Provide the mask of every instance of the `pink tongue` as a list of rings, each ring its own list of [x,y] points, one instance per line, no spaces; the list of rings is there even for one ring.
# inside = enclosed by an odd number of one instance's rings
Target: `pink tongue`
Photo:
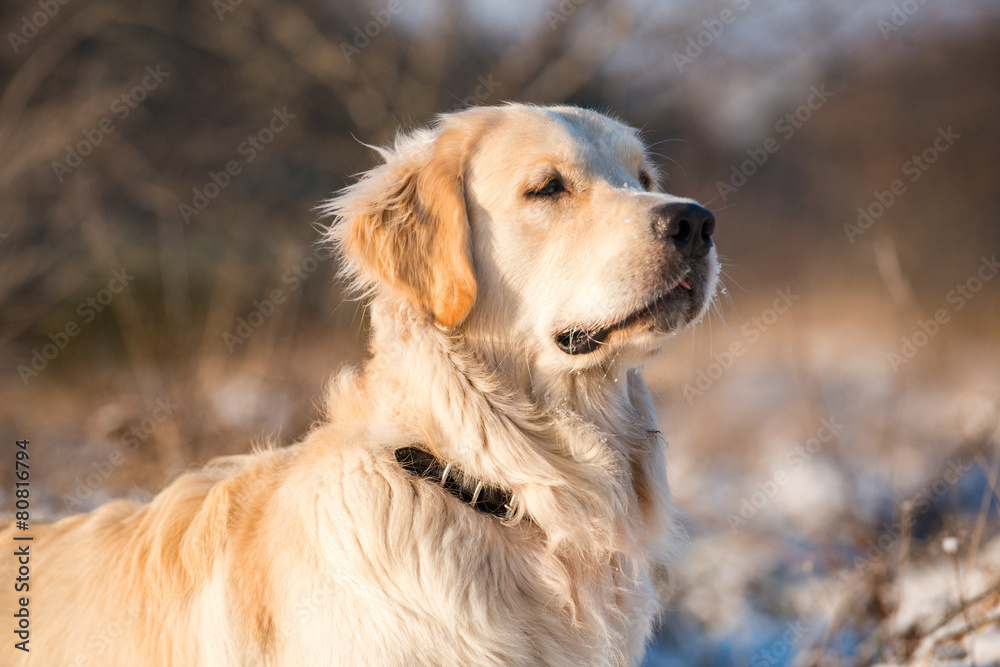
[[[690,291],[692,289],[690,285],[683,279],[679,280],[679,285],[685,288]]]

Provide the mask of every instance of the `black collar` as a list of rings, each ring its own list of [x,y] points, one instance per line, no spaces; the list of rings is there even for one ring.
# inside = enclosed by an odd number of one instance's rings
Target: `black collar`
[[[430,481],[473,508],[501,519],[509,519],[513,513],[513,493],[503,488],[486,485],[480,480],[476,480],[451,464],[446,464],[432,454],[414,446],[406,446],[394,451],[395,458],[405,470],[416,476]]]

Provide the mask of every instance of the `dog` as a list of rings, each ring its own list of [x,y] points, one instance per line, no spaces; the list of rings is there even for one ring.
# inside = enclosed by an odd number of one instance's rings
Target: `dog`
[[[673,333],[705,316],[718,276],[713,214],[695,202],[661,192],[656,170],[636,131],[604,114],[568,106],[505,105],[453,112],[379,150],[384,161],[322,206],[345,278],[370,307],[372,358],[362,366],[341,370],[329,384],[326,419],[296,445],[216,460],[180,477],[146,505],[121,501],[35,528],[32,542],[12,542],[13,527],[3,533],[4,544],[30,545],[31,591],[4,586],[3,615],[10,623],[22,597],[30,598],[30,653],[14,649],[9,634],[3,664],[50,666],[555,665],[631,665],[641,660],[660,606],[656,578],[675,567],[687,539],[668,490],[664,452],[652,400],[639,370]]]

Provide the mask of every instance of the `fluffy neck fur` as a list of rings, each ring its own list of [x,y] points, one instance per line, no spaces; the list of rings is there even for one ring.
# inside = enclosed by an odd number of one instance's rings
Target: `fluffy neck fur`
[[[551,571],[546,577],[554,595],[562,598],[576,622],[599,629],[630,644],[647,639],[648,626],[633,637],[624,616],[636,617],[635,605],[647,607],[638,615],[651,620],[656,604],[651,581],[651,568],[671,562],[684,542],[683,530],[677,525],[667,486],[663,454],[650,397],[637,369],[601,368],[549,379],[532,367],[531,354],[516,355],[486,348],[473,349],[460,333],[447,333],[381,294],[371,303],[374,356],[359,379],[366,387],[379,386],[362,394],[382,397],[383,405],[373,406],[380,417],[380,433],[368,435],[389,449],[419,440],[444,460],[453,462],[481,480],[512,489],[517,501],[511,530],[528,519]],[[335,410],[339,398],[334,395],[330,407]],[[586,590],[595,599],[582,599]]]

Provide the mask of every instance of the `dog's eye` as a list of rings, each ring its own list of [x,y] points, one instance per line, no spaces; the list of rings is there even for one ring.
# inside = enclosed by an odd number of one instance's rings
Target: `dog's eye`
[[[547,180],[545,184],[530,194],[536,196],[546,197],[556,195],[566,191],[565,187],[560,179],[554,177]]]
[[[638,179],[641,186],[644,190],[649,191],[652,189],[653,183],[652,179],[648,172],[644,170],[639,172]]]

